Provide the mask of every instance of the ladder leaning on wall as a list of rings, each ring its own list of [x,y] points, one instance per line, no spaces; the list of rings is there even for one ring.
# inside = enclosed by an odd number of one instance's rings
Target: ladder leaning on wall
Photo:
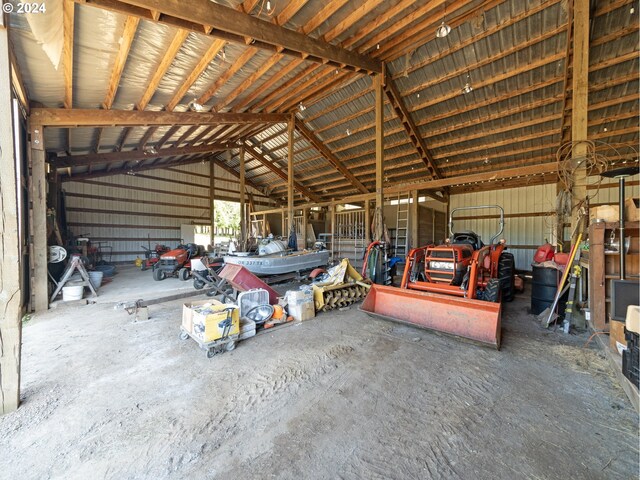
[[[409,192],[405,195],[399,194],[397,198],[397,207],[396,226],[394,252],[394,256],[405,258],[408,252],[409,215],[411,198]]]

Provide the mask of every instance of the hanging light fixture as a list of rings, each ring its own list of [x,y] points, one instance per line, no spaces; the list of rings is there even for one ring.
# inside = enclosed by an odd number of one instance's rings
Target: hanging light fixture
[[[471,85],[470,78],[470,74],[467,74],[467,81],[463,87],[462,88],[462,93],[464,94],[468,94],[472,92],[473,91],[473,87]]]
[[[196,99],[194,98],[190,103],[189,101],[188,107],[191,111],[196,112],[201,112],[204,110],[204,106],[198,103]]]
[[[451,27],[447,24],[446,23],[446,2],[444,6],[444,11],[443,20],[441,24],[436,30],[436,37],[439,38],[443,38],[447,36],[450,32],[451,31]]]

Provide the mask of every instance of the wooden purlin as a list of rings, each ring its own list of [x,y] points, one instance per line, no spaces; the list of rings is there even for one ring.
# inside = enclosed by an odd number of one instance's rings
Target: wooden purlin
[[[112,107],[120,81],[121,76],[125,66],[131,46],[133,42],[140,19],[133,16],[128,16],[125,22],[122,38],[112,71],[106,96],[101,106],[107,111]]]
[[[285,181],[287,181],[287,174],[282,171],[275,163],[264,156],[251,141],[245,141],[245,151],[261,163],[279,177]],[[314,201],[319,201],[320,197],[295,180],[294,184],[294,188],[308,198]]]
[[[63,39],[62,64],[64,77],[65,87],[64,99],[63,103],[65,108],[73,108],[73,60],[75,4],[72,0],[63,0]]]
[[[161,23],[182,27],[245,45],[250,42],[254,47],[274,51],[320,63],[333,65],[338,68],[358,71],[381,72],[381,64],[371,58],[307,36],[301,33],[278,26],[223,5],[205,0],[191,0],[188,9],[178,0],[164,0],[161,4],[155,0],[82,0],[84,3],[114,10],[154,21],[153,11],[157,11],[161,14],[157,21]]]
[[[314,134],[302,121],[298,120],[296,122],[296,127],[298,130],[319,152],[323,154],[328,162],[350,181],[352,185],[358,189],[362,193],[368,193],[367,189],[343,164]]]
[[[385,93],[390,102],[396,114],[409,138],[409,139],[423,161],[432,179],[437,179],[442,177],[442,176],[417,127],[404,103],[404,101],[393,80],[391,80],[388,75],[384,87]]]

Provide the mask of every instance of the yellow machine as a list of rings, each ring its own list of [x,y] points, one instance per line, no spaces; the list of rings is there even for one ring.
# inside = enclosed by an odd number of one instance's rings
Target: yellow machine
[[[346,257],[337,265],[331,268],[327,273],[328,277],[324,278],[313,284],[314,300],[316,312],[325,311],[350,305],[363,299],[367,294],[371,286],[351,265]]]

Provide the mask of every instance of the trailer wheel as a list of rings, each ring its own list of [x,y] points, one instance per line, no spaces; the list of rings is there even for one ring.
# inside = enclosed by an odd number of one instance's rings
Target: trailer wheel
[[[502,294],[502,301],[509,302],[513,301],[515,292],[515,280],[514,276],[515,264],[515,260],[513,254],[506,252],[501,254],[498,265],[498,278],[500,279]]]
[[[153,276],[154,280],[159,281],[164,280],[166,277],[164,270],[157,268],[153,270]]]
[[[487,285],[484,291],[483,298],[486,301],[495,303],[499,301],[500,295],[500,281],[496,278],[491,278],[487,283]]]
[[[207,348],[206,354],[207,358],[211,358],[215,356],[217,352],[216,351],[214,348],[209,348],[208,350]]]
[[[189,338],[189,334],[185,331],[181,331],[179,337],[182,340],[187,340]]]
[[[181,268],[178,273],[178,276],[181,281],[185,281],[188,280],[190,273],[188,269],[186,268]]]
[[[226,344],[225,348],[227,352],[232,351],[234,350],[236,346],[236,342],[235,341],[231,341]]]

